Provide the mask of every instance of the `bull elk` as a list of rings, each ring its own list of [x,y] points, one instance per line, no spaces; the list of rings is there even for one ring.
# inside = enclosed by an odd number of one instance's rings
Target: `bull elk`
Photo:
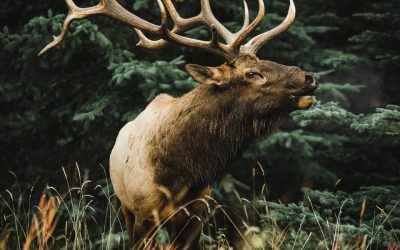
[[[101,0],[96,6],[83,8],[76,6],[72,0],[66,0],[69,10],[60,35],[45,47],[40,54],[61,42],[65,36],[71,21],[97,14],[104,14],[131,26],[139,36],[139,45],[150,49],[159,48],[170,42],[189,47],[193,47],[223,57],[226,62],[218,67],[209,67],[191,64],[184,66],[193,79],[200,83],[198,87],[180,97],[172,97],[163,93],[157,96],[136,119],[126,124],[120,131],[110,157],[110,173],[113,186],[121,202],[128,232],[130,238],[143,244],[145,238],[149,236],[156,226],[156,221],[164,221],[176,246],[182,249],[197,248],[202,224],[189,218],[200,218],[205,204],[193,202],[186,208],[186,212],[180,211],[171,216],[170,202],[171,196],[178,207],[189,202],[206,196],[210,191],[209,186],[221,179],[230,162],[255,138],[267,135],[275,131],[282,116],[296,109],[307,109],[312,103],[312,94],[317,87],[315,74],[305,72],[298,67],[282,65],[274,62],[259,59],[256,55],[257,51],[269,41],[288,29],[293,24],[295,17],[295,5],[291,0],[288,13],[284,21],[276,27],[254,37],[245,43],[246,39],[263,20],[265,13],[263,0],[258,0],[259,10],[255,19],[250,23],[246,1],[243,27],[236,33],[232,33],[215,18],[211,10],[209,0],[201,0],[201,11],[197,16],[186,18],[181,17],[170,0],[157,0],[161,14],[161,24],[157,25],[140,18],[127,10],[114,0]],[[209,27],[212,35],[209,42],[183,36],[184,32],[200,26]],[[171,30],[167,24],[167,11],[174,24]],[[160,40],[151,40],[145,34],[159,35]]]

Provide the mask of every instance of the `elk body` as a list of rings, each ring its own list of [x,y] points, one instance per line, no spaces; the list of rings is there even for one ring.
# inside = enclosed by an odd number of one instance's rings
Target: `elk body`
[[[71,0],[66,0],[69,7],[69,14],[66,19],[60,36],[56,37],[41,53],[61,42],[65,35],[71,21],[94,14],[105,14],[132,26],[140,37],[139,45],[149,48],[160,48],[168,42],[198,48],[223,57],[227,62],[217,67],[208,67],[190,64],[185,66],[187,71],[200,86],[180,97],[175,98],[165,94],[158,95],[135,120],[128,123],[120,131],[110,157],[110,173],[113,186],[121,202],[129,236],[137,242],[136,248],[144,248],[146,243],[143,238],[151,237],[158,222],[165,223],[176,246],[183,249],[196,248],[201,228],[200,218],[205,204],[199,200],[209,194],[209,186],[219,181],[232,160],[251,142],[258,137],[268,135],[277,129],[281,117],[293,110],[308,108],[312,103],[311,93],[317,88],[315,75],[303,71],[297,67],[287,66],[257,58],[256,53],[264,44],[289,28],[294,21],[295,9],[293,1],[291,0],[288,14],[285,20],[277,27],[253,38],[243,45],[242,43],[264,18],[264,8],[263,1],[259,0],[259,12],[254,21],[249,23],[248,10],[245,2],[245,18],[243,28],[237,33],[230,33],[212,14],[208,0],[201,0],[201,13],[193,18],[181,18],[175,9],[170,0],[158,1],[161,11],[161,25],[151,24],[129,12],[114,0],[101,0],[97,6],[79,9]],[[213,36],[209,42],[181,36],[182,32],[203,25],[210,27]],[[166,23],[167,16],[164,3],[175,26],[170,30]],[[145,33],[159,34],[163,38],[155,41],[147,38]],[[186,212],[179,208],[187,203]],[[226,43],[220,42],[221,37]]]

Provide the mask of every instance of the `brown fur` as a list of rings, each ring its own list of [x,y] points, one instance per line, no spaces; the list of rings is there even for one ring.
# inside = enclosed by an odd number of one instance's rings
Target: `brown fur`
[[[257,113],[252,102],[247,96],[242,95],[244,91],[243,86],[236,86],[221,90],[217,87],[204,85],[173,101],[168,121],[154,134],[149,146],[153,148],[151,155],[152,164],[156,170],[155,182],[166,187],[176,194],[183,188],[191,185],[203,186],[215,183],[221,178],[227,166],[227,162],[236,156],[252,139],[275,130],[282,114],[270,108],[274,103],[267,103],[256,107],[262,109]]]
[[[205,197],[204,189],[220,180],[232,160],[254,139],[272,133],[277,129],[282,116],[295,109],[309,107],[313,101],[308,95],[316,89],[315,77],[295,67],[285,66],[273,62],[260,60],[253,55],[243,54],[232,65],[224,64],[218,67],[205,67],[197,65],[187,65],[186,69],[201,85],[183,96],[175,98],[165,95],[158,96],[136,120],[126,125],[120,133],[110,159],[110,169],[113,185],[123,205],[129,233],[138,239],[152,231],[149,226],[143,227],[145,221],[155,224],[154,213],[162,221],[174,212],[170,209],[171,199],[176,208],[195,199]],[[195,221],[188,224],[184,232],[194,233],[193,235],[179,236],[177,242],[182,248],[195,247],[201,228],[201,223]],[[177,236],[190,217],[180,212],[166,223],[173,238]],[[203,205],[193,204],[187,208],[193,215],[201,216]],[[136,223],[132,223],[133,213]]]

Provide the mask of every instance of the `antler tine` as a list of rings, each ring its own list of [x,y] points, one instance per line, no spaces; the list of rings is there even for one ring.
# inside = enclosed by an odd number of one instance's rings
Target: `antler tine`
[[[241,29],[238,33],[242,32],[242,31],[248,27],[249,23],[249,12],[247,2],[244,0],[243,0],[244,8],[244,20],[243,25]]]
[[[293,24],[295,20],[296,11],[295,6],[293,0],[290,0],[290,4],[289,8],[288,13],[284,21],[278,26],[272,29],[253,38],[248,42],[245,45],[241,46],[241,52],[244,53],[251,53],[256,54],[259,49],[268,42],[290,28]]]
[[[53,47],[58,45],[64,38],[68,30],[70,23],[75,19],[81,19],[87,16],[83,12],[81,8],[77,7],[73,1],[74,0],[65,0],[66,3],[68,8],[68,14],[63,24],[63,26],[60,35],[56,36],[53,36],[53,41],[48,44],[40,51],[38,55],[40,56],[41,55]],[[102,2],[99,2],[99,4],[95,6],[86,8],[84,8],[87,12],[91,12],[93,13],[100,10],[102,7]]]
[[[246,28],[241,30],[237,33],[234,35],[236,35],[234,43],[232,45],[232,49],[237,50],[239,50],[242,43],[250,34],[252,32],[256,29],[263,20],[265,16],[265,8],[263,0],[260,0],[258,1],[259,5],[259,11],[256,18],[253,20],[251,24],[246,27]]]
[[[60,35],[54,36],[54,40],[47,45],[40,51],[39,55],[44,53],[51,48],[58,45],[64,39],[70,25],[72,21],[78,19],[82,19],[86,17],[91,15],[102,14],[110,16],[122,22],[130,25],[138,29],[155,34],[161,34],[166,22],[166,12],[161,0],[157,0],[160,8],[162,20],[162,25],[157,25],[153,24],[135,15],[127,10],[123,7],[115,0],[101,0],[97,5],[90,7],[81,8],[77,6],[72,0],[65,0],[69,10],[68,14],[64,22]]]
[[[222,37],[227,43],[231,42],[233,38],[233,34],[218,21],[213,14],[210,5],[209,0],[201,0],[201,12],[196,16],[189,18],[183,18],[179,15],[171,1],[172,0],[164,0],[164,2],[172,19],[174,23],[175,32],[180,32],[198,26],[202,25],[206,25],[210,27],[214,26],[214,29],[217,31],[218,35]]]
[[[228,51],[228,49],[226,45],[222,44],[218,41],[218,37],[219,33],[217,27],[214,25],[211,26],[212,32],[212,37],[210,41],[204,41],[192,38],[182,36],[169,30],[170,29],[166,29],[166,34],[169,40],[188,47],[195,47],[205,51],[219,55],[223,57],[228,61],[231,61],[237,55],[234,55]]]
[[[168,43],[167,41],[163,39],[155,40],[156,41],[147,38],[144,33],[140,29],[136,28],[134,28],[134,30],[137,34],[139,37],[139,41],[136,45],[151,49],[156,49],[160,48],[164,46]],[[157,2],[160,8],[161,22],[160,28],[161,27],[163,28],[162,33],[165,28],[166,26],[167,28],[167,14],[163,4],[162,4],[161,0],[157,0]]]
[[[152,40],[146,37],[146,36],[141,30],[134,28],[134,29],[137,34],[139,38],[139,42],[135,45],[140,46],[146,48],[153,49],[157,49],[162,47],[166,45],[168,42],[165,40],[164,39]]]
[[[182,18],[176,10],[176,9],[172,3],[171,0],[163,0],[166,7],[174,24],[174,30],[175,32],[179,32],[187,30],[192,28],[198,26],[205,24],[204,21],[201,16],[201,13],[196,16],[188,18]]]
[[[234,36],[226,27],[222,25],[222,23],[217,20],[212,12],[209,0],[201,0],[201,11],[200,16],[204,19],[204,23],[208,24],[208,26],[214,25],[218,33],[228,44],[231,43],[234,38]]]

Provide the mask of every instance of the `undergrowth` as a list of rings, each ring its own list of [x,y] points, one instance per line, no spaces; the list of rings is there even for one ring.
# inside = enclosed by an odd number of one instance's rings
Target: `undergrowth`
[[[359,249],[400,249],[400,187],[389,186],[373,187],[365,187],[351,194],[339,191],[321,191],[303,188],[303,200],[296,203],[282,204],[278,202],[268,201],[268,194],[265,182],[261,187],[250,187],[228,176],[214,189],[212,197],[206,197],[207,206],[200,243],[203,249]],[[62,167],[63,182],[41,186],[31,186],[19,183],[16,174],[9,172],[15,180],[15,185],[1,192],[0,201],[1,222],[0,249],[129,249],[130,245],[121,213],[119,202],[113,191],[105,169],[101,167],[95,171],[102,172],[103,178],[91,182],[88,169],[82,172],[77,166],[68,171]],[[169,239],[167,231],[161,227],[151,238],[158,243],[158,249],[171,249],[170,244],[174,239]],[[251,190],[251,198],[244,197],[242,193]]]

